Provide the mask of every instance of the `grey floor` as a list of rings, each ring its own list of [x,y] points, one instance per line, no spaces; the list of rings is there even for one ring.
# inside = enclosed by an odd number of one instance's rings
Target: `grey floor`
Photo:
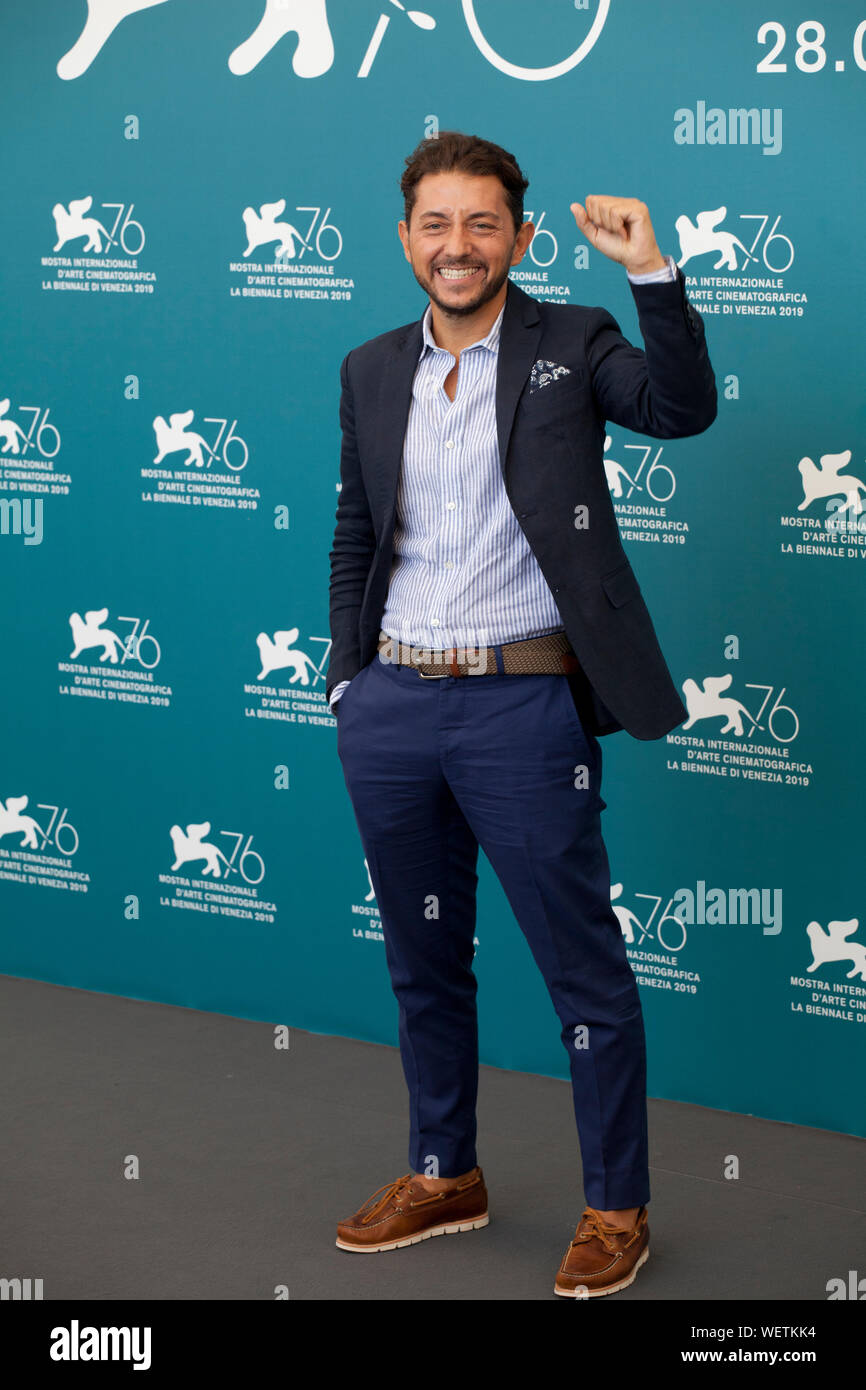
[[[353,1255],[335,1247],[335,1221],[353,1212],[373,1190],[407,1170],[405,1092],[396,1049],[291,1030],[289,1051],[275,1051],[270,1025],[0,976],[2,1135],[0,1139],[0,1278],[42,1278],[45,1299],[272,1300],[281,1285],[293,1300],[557,1300],[552,1291],[555,1272],[583,1207],[570,1092],[566,1082],[482,1067],[479,1104],[479,1156],[490,1193],[490,1225],[479,1232],[435,1239],[384,1255]],[[676,1103],[650,1101],[651,1256],[634,1285],[615,1300],[826,1300],[826,1280],[866,1269],[865,1140]],[[739,1155],[742,1177],[724,1181],[720,1169],[726,1154]],[[124,1176],[133,1155],[140,1176]]]

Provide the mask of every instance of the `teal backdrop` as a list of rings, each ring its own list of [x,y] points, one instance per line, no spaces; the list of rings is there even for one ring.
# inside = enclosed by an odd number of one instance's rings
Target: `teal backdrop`
[[[606,833],[617,909],[645,1005],[651,1095],[863,1135],[866,959],[862,798],[866,441],[862,152],[866,6],[852,0],[730,0],[723,6],[640,0],[418,0],[417,11],[388,0],[104,0],[39,0],[2,9],[5,196],[0,207],[0,490],[4,747],[0,771],[0,969],[8,974],[397,1045],[397,1024],[377,915],[323,693],[328,639],[328,562],[339,484],[338,365],[351,346],[420,316],[426,304],[397,243],[402,162],[417,141],[453,127],[501,142],[525,167],[536,237],[514,278],[539,299],[605,305],[639,343],[635,306],[623,270],[585,247],[568,207],[593,191],[639,197],[648,204],[662,251],[675,254],[705,324],[720,395],[718,420],[704,436],[664,443],[611,427],[607,466],[625,543],[691,718],[669,738],[643,744],[622,733],[604,739]],[[566,1078],[558,1020],[496,879],[482,860],[477,941],[482,1061]]]

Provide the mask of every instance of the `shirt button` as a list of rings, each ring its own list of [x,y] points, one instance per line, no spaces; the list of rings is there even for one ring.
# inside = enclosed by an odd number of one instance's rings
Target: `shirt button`
[[[456,502],[452,500],[447,503],[447,509],[452,510],[456,509]]]
[[[448,440],[444,443],[446,448],[451,449],[455,447],[454,440]]]
[[[438,627],[441,621],[434,617],[431,621],[431,627]]]
[[[449,560],[445,562],[445,567],[450,569],[454,567],[454,562],[450,560]]]

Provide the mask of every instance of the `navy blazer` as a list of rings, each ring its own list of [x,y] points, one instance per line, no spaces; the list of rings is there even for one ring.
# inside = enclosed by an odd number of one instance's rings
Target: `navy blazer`
[[[645,351],[631,345],[605,309],[538,302],[509,280],[499,346],[495,395],[499,453],[507,496],[555,599],[582,673],[568,677],[579,712],[596,735],[624,729],[639,739],[659,739],[688,715],[662,655],[644,599],[621,541],[602,459],[607,420],[650,437],[675,438],[704,432],[717,416],[717,394],[701,317],[688,302],[681,273],[675,281],[632,286]],[[392,564],[397,487],[414,375],[423,343],[420,319],[374,338],[348,352],[340,368],[341,484],[330,564],[330,624],[332,644],[326,678],[326,698],[339,681],[352,678],[376,653]],[[571,371],[529,394],[530,373],[538,358],[567,366]],[[575,508],[588,507],[588,526],[575,527]]]

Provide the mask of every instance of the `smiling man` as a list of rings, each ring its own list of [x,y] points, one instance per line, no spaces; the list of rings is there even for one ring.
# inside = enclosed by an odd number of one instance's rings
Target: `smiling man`
[[[632,198],[592,196],[570,206],[578,226],[598,251],[626,268],[646,350],[631,346],[606,310],[536,302],[508,278],[535,234],[522,215],[526,180],[511,153],[479,137],[444,131],[409,155],[401,182],[405,216],[397,228],[406,258],[429,302],[421,318],[349,351],[341,366],[342,483],[331,555],[329,701],[336,715],[338,751],[378,903],[391,982],[399,1005],[399,1039],[410,1109],[409,1172],[385,1185],[338,1227],[337,1245],[352,1252],[384,1251],[488,1224],[487,1190],[475,1150],[478,1043],[473,962],[478,848],[489,858],[548,987],[569,1058],[586,1204],[556,1277],[555,1293],[571,1297],[606,1295],[630,1285],[649,1252],[645,1038],[639,996],[610,899],[610,874],[601,829],[601,736],[623,728],[639,739],[659,739],[686,718],[620,539],[602,460],[606,421],[661,439],[697,434],[715,419],[718,398],[701,320],[688,303],[673,257],[660,254],[646,204]]]

